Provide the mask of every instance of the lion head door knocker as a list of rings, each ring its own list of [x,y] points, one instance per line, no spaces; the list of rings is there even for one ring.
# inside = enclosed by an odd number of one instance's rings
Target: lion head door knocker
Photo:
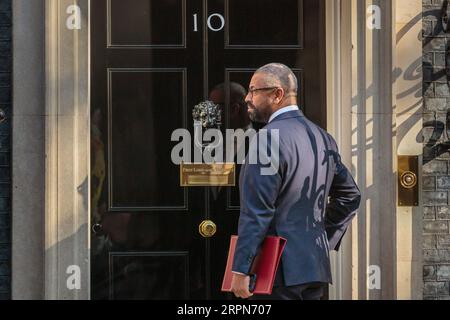
[[[220,106],[216,104],[211,101],[204,101],[195,106],[192,113],[194,122],[194,142],[196,147],[211,154],[215,148],[219,147],[222,143],[222,135],[214,135],[214,132],[220,131],[221,121],[221,110]],[[213,142],[203,142],[203,131],[207,131],[210,129],[218,129],[216,130],[211,130],[212,136],[216,137]],[[205,138],[213,138],[209,135],[205,134]]]

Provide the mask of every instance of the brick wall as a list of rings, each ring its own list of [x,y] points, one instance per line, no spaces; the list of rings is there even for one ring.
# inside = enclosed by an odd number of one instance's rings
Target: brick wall
[[[11,291],[10,287],[11,263],[11,239],[10,235],[11,219],[11,207],[10,203],[11,185],[11,121],[11,70],[12,66],[11,55],[11,30],[12,26],[11,19],[11,0],[0,0],[0,109],[4,110],[7,116],[7,120],[0,124],[0,300],[6,299],[10,299]]]
[[[445,0],[423,0],[423,39],[424,53],[423,58],[424,90],[424,101],[425,109],[423,117],[424,123],[423,133],[424,137],[423,193],[424,215],[423,234],[424,238],[423,245],[423,257],[424,261],[423,272],[424,280],[423,293],[424,299],[450,299],[450,165],[450,115],[450,90],[447,82],[445,56],[446,49],[450,47],[450,35],[443,32],[441,21],[441,11]],[[447,111],[449,117],[447,122]]]

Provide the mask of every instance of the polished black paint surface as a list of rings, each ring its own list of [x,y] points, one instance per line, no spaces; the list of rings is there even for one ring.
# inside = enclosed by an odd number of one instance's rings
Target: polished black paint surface
[[[260,124],[251,123],[247,115],[244,97],[253,72],[259,67],[270,62],[282,62],[294,69],[301,85],[299,101],[307,116],[322,126],[326,126],[325,86],[324,1],[312,0],[135,0],[131,1],[109,0],[91,1],[91,223],[94,228],[91,239],[91,294],[93,299],[226,299],[232,296],[220,292],[230,235],[236,234],[239,214],[239,191],[237,187],[211,187],[181,188],[179,178],[179,166],[172,163],[170,155],[176,143],[171,141],[171,133],[179,127],[193,132],[192,107],[200,102],[209,99],[220,105],[223,111],[221,130],[259,128]],[[201,222],[210,219],[217,225],[217,233],[210,239],[203,238],[197,229]]]

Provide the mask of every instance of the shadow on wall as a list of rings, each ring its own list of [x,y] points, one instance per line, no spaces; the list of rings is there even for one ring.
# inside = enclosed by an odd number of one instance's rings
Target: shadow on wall
[[[384,76],[382,67],[374,70],[371,83],[366,80],[366,74],[360,80],[358,75],[358,94],[352,98],[352,116],[353,120],[352,137],[352,155],[353,159],[352,173],[356,175],[363,197],[359,211],[356,229],[358,252],[358,286],[357,290],[359,299],[396,299],[396,269],[397,239],[396,212],[386,212],[386,207],[396,207],[396,191],[397,173],[387,169],[393,168],[393,161],[400,152],[400,144],[415,142],[421,144],[423,140],[423,132],[419,126],[422,121],[423,89],[422,80],[422,55],[406,67],[396,67],[392,72],[392,84],[402,81],[402,91],[397,93],[395,98],[399,105],[389,105],[386,98],[379,93],[386,87],[382,80]],[[407,37],[422,20],[422,12],[414,17],[397,32],[397,45],[400,47]],[[371,290],[368,284],[367,271],[370,265],[381,266],[381,287]],[[422,240],[422,229],[411,227],[412,232],[412,245]],[[397,273],[410,274],[412,278],[422,274],[422,270],[416,270],[417,266],[413,263],[410,271],[398,269]],[[374,44],[372,54],[374,63],[381,65],[380,47]],[[421,250],[412,250],[412,261],[421,261]],[[358,31],[358,39],[364,39],[366,31],[365,27]],[[421,207],[413,208],[413,216],[421,216]],[[410,297],[418,296],[412,283]],[[366,61],[360,61],[361,57],[358,57],[358,64],[365,68]],[[422,31],[417,36],[418,41],[422,41]],[[372,104],[373,110],[370,114],[366,112]],[[380,35],[372,41],[382,41]],[[360,10],[365,9],[363,4],[358,4]],[[407,106],[405,101],[412,101]],[[387,239],[385,235],[393,235]],[[411,278],[411,283],[417,280]],[[396,140],[396,145],[392,145]]]
[[[51,268],[51,278],[49,286],[46,290],[46,299],[71,300],[87,300],[89,289],[89,257],[82,253],[89,255],[89,250],[78,250],[84,243],[88,248],[88,228],[87,224],[82,224],[76,232],[68,237],[57,242],[56,244],[45,250],[46,262],[52,264],[47,267]]]

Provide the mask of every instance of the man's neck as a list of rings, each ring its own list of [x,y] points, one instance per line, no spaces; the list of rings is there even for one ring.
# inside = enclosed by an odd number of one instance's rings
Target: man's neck
[[[297,110],[299,110],[298,106],[295,104],[291,105],[289,105],[278,109],[278,110],[273,113],[272,114],[269,119],[268,122],[269,123],[280,115],[286,112]]]
[[[275,107],[277,108],[273,110],[272,114],[278,111],[279,110],[289,106],[296,105],[297,105],[297,103],[296,99],[294,99],[287,101],[283,102],[283,104],[279,106]]]

